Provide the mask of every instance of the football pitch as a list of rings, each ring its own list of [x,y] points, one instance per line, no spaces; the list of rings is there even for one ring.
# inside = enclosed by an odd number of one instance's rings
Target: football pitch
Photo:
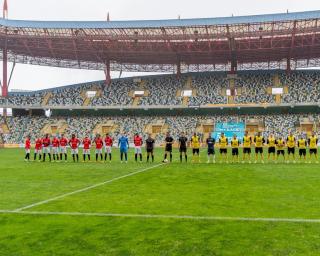
[[[320,165],[299,163],[295,164],[206,164],[206,157],[204,149],[201,155],[202,164],[179,164],[177,149],[174,153],[174,164],[162,164],[163,149],[157,149],[155,163],[134,163],[133,151],[129,153],[129,164],[120,164],[118,151],[114,150],[112,163],[25,163],[23,149],[0,149],[0,255],[8,256],[17,255],[167,255],[320,255]]]

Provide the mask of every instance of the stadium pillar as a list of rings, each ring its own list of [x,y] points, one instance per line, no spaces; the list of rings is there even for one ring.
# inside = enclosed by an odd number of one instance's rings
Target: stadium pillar
[[[287,62],[286,71],[287,74],[290,74],[291,70],[291,62],[290,58],[287,58]]]
[[[2,90],[2,97],[6,97],[8,96],[8,92],[7,77],[7,49],[6,44],[5,42],[5,46],[3,50],[3,73]]]
[[[106,63],[105,71],[106,79],[106,86],[109,86],[111,83],[110,67],[110,62],[109,59]]]
[[[5,46],[3,50],[3,72],[2,89],[2,97],[8,98],[8,88],[7,71],[7,41],[5,41]],[[6,109],[3,109],[3,116],[6,116],[7,114],[7,113]]]
[[[180,79],[181,75],[181,63],[182,62],[178,61],[177,66],[177,78]]]
[[[237,70],[237,61],[233,59],[231,62],[231,69],[230,73],[232,74],[236,74]]]

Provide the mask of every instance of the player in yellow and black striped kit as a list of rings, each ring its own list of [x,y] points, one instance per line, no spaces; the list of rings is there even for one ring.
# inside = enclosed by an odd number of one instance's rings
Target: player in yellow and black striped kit
[[[228,139],[226,138],[224,133],[221,133],[221,137],[219,139],[219,143],[220,151],[221,161],[223,161],[223,160],[228,163],[228,156],[227,151],[228,143]]]
[[[276,140],[273,134],[270,134],[270,135],[267,140],[268,150],[268,162],[270,159],[271,154],[272,154],[272,158],[274,162],[275,161],[276,145]]]
[[[232,160],[233,164],[235,162],[239,162],[239,150],[240,142],[235,133],[231,141],[232,155]]]
[[[256,135],[254,139],[255,147],[255,164],[258,160],[259,155],[260,155],[260,159],[262,163],[264,163],[263,148],[265,141],[264,137],[261,134],[261,132],[258,132],[257,137]]]
[[[288,157],[287,159],[287,163],[289,163],[290,159],[290,156],[292,156],[293,161],[295,164],[295,153],[296,139],[292,132],[290,132],[289,135],[286,140]]]
[[[319,164],[318,159],[318,138],[315,134],[315,132],[312,132],[312,134],[309,138],[308,141],[310,157],[310,163],[312,160],[312,156],[314,156],[314,158],[317,164],[318,162]]]
[[[251,136],[248,135],[248,131],[246,131],[244,136],[243,139],[243,164],[245,160],[248,159],[248,162],[251,163],[251,148],[252,140]]]

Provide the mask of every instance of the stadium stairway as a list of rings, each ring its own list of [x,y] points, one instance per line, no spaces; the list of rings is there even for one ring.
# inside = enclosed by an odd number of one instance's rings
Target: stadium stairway
[[[52,96],[52,92],[47,92],[43,98],[41,105],[42,106],[47,106],[49,101]]]
[[[133,106],[135,107],[139,105],[141,98],[142,97],[134,97],[134,99],[132,105]]]
[[[113,120],[110,120],[106,123],[98,123],[94,128],[92,131],[93,134],[100,134],[113,133],[120,128],[119,127]]]
[[[189,104],[189,97],[183,97],[182,105],[185,107],[187,107]]]
[[[1,124],[1,129],[4,134],[6,134],[10,132],[9,129],[9,128],[6,122],[6,119],[4,119],[4,123]]]
[[[88,106],[91,102],[91,98],[87,97],[86,97],[84,101],[83,106]]]
[[[57,134],[61,134],[65,133],[65,132],[68,127],[68,125],[66,121],[65,120],[61,120],[56,123],[54,123],[46,124],[41,130],[41,134],[49,134],[53,135],[59,133]]]
[[[87,91],[85,91],[81,92],[81,97],[82,97],[84,101],[83,105],[84,107],[89,106],[92,100],[92,99],[101,97],[103,93],[102,89],[97,86],[93,86],[92,89],[94,91],[96,91],[96,95],[93,98],[87,97]]]

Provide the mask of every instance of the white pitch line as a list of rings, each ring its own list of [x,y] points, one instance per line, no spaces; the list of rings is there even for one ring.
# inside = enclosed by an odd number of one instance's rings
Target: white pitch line
[[[161,164],[155,165],[138,171],[134,172],[118,177],[93,185],[74,191],[57,196],[52,198],[35,203],[29,205],[13,210],[13,212],[19,212],[28,209],[54,201],[60,199],[79,193],[86,191],[105,185],[121,179],[122,179],[153,169],[160,166],[164,165],[162,162]]]
[[[218,221],[230,221],[253,222],[276,222],[299,223],[320,223],[320,219],[315,219],[293,218],[261,218],[239,217],[233,217],[211,216],[204,216],[182,215],[167,215],[145,214],[128,214],[106,213],[96,213],[74,212],[56,212],[34,211],[30,211],[0,210],[0,214],[9,214],[32,215],[37,215],[48,216],[52,215],[59,216],[72,216],[95,217],[116,217],[129,218],[152,219],[174,219],[195,220]]]

